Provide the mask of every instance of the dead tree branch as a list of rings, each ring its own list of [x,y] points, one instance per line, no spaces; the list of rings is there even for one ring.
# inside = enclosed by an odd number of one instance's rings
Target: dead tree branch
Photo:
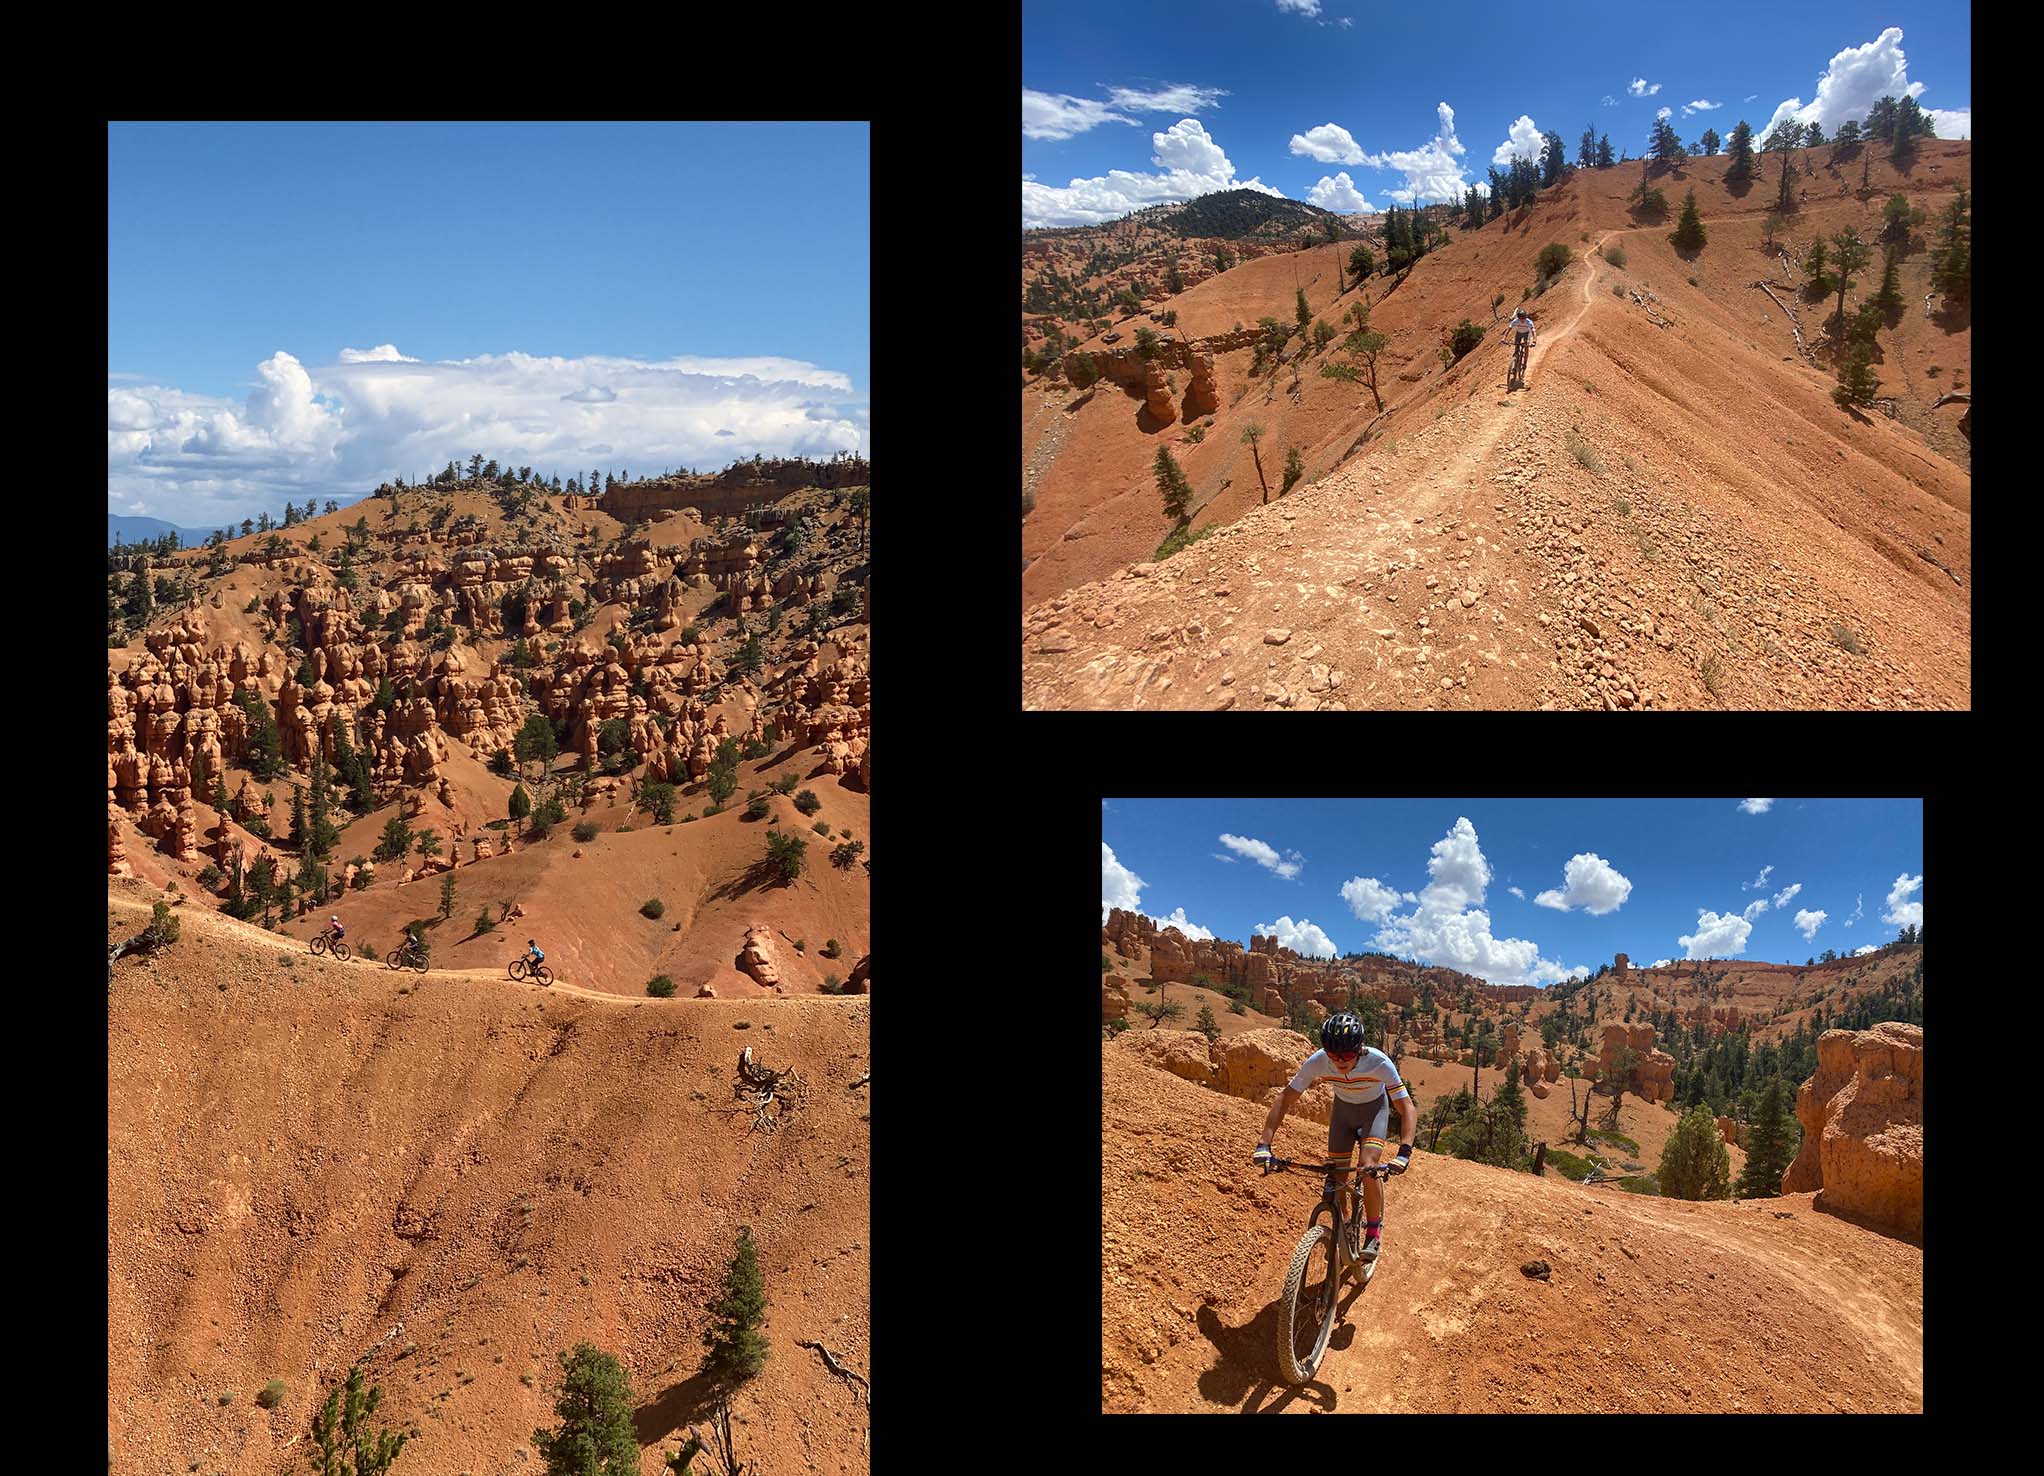
[[[1811,358],[1811,350],[1805,343],[1801,334],[1799,324],[1793,310],[1776,297],[1768,281],[1763,280],[1750,284],[1766,294],[1784,314],[1790,322],[1798,349],[1807,358]],[[1783,291],[1793,290],[1784,286]]]
[[[734,1084],[734,1094],[754,1109],[754,1131],[776,1131],[783,1117],[806,1101],[807,1087],[801,1077],[791,1068],[775,1072],[754,1061],[752,1047],[742,1049],[738,1064],[738,1079]]]
[[[1918,556],[1939,568],[1951,578],[1955,584],[1963,586],[1957,575],[1952,572],[1945,564],[1925,549],[1919,548],[1915,550]]]

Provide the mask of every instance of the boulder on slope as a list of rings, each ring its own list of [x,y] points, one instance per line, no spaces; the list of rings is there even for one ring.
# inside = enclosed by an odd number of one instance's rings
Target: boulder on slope
[[[1804,1134],[1802,1146],[1783,1179],[1782,1193],[1818,1191],[1816,1205],[1920,1243],[1922,1210],[1921,1027],[1885,1021],[1868,1031],[1829,1030],[1819,1038],[1817,1071],[1799,1088],[1796,1109]]]
[[[1206,1037],[1197,1031],[1150,1028],[1124,1031],[1107,1044],[1107,1048],[1130,1054],[1145,1063],[1204,1086],[1213,1085],[1215,1072],[1209,1057]]]

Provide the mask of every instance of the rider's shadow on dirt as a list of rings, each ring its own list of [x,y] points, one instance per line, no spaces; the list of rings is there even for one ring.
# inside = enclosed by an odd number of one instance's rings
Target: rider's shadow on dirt
[[[1217,1353],[1216,1362],[1197,1380],[1202,1397],[1215,1406],[1237,1406],[1243,1413],[1275,1412],[1302,1398],[1325,1412],[1335,1412],[1338,1399],[1330,1385],[1317,1378],[1301,1386],[1288,1386],[1276,1376],[1275,1365],[1279,1348],[1279,1303],[1273,1299],[1249,1324],[1230,1329],[1211,1307],[1200,1307],[1195,1323]],[[1342,1321],[1330,1336],[1327,1353],[1330,1358],[1353,1343],[1357,1331],[1352,1321]],[[1340,1311],[1344,1318],[1351,1317],[1362,1289],[1350,1281],[1341,1292]]]

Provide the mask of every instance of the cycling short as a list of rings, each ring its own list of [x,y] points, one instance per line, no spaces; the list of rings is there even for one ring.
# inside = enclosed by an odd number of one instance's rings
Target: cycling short
[[[1350,1103],[1336,1097],[1333,1102],[1329,1128],[1329,1157],[1345,1153],[1353,1145],[1359,1142],[1364,1146],[1388,1146],[1386,1135],[1389,1119],[1389,1099],[1386,1093],[1372,1102]]]

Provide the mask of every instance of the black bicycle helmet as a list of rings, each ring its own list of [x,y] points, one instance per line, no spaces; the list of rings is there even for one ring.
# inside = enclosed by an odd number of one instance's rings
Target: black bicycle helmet
[[[1322,1047],[1329,1052],[1350,1053],[1359,1051],[1363,1044],[1364,1034],[1361,1020],[1353,1014],[1343,1012],[1329,1016],[1321,1026],[1320,1039]]]

